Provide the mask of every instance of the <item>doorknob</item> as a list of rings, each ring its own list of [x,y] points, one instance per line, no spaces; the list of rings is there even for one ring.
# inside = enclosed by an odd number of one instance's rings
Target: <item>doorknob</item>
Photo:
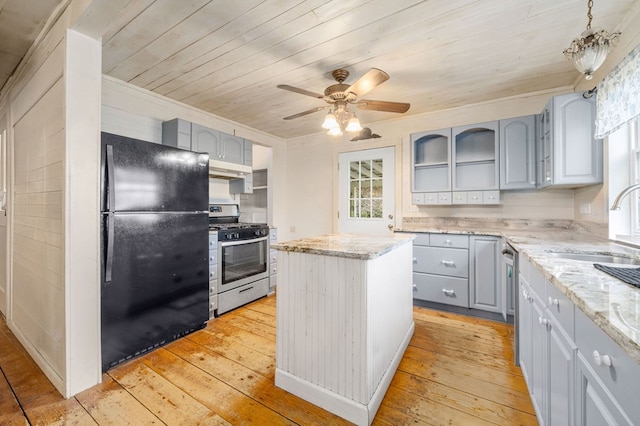
[[[394,227],[393,224],[389,224],[388,227],[390,230],[393,230]]]
[[[389,214],[388,217],[389,219],[393,219],[393,215],[391,214]]]

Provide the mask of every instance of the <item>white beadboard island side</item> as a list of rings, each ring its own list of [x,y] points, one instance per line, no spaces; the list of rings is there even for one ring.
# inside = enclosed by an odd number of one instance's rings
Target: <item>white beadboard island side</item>
[[[277,317],[276,332],[277,344],[275,385],[358,425],[370,425],[413,334],[414,327],[412,305],[412,245],[413,235],[397,234],[385,237],[344,234],[333,234],[319,237],[273,244],[278,251],[279,279],[277,291]]]

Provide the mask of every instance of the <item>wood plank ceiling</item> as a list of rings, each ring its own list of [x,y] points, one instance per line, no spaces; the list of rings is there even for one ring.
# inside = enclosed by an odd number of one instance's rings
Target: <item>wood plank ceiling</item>
[[[332,83],[331,70],[345,67],[352,74],[345,83],[350,84],[372,67],[381,68],[390,74],[390,80],[374,89],[366,98],[411,103],[411,108],[405,115],[416,114],[499,98],[574,85],[579,75],[561,53],[586,27],[587,0],[294,0],[130,0],[103,36],[103,73],[223,117],[283,138],[319,133],[324,111],[285,122],[283,117],[324,105],[325,101],[275,88],[279,84],[286,84],[319,93]],[[612,31],[618,28],[636,0],[596,0],[593,7],[594,25]],[[396,118],[398,114],[356,109],[363,125]]]

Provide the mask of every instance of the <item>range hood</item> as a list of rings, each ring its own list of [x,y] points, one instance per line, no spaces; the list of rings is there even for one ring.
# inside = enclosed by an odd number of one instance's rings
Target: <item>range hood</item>
[[[224,161],[209,159],[209,177],[223,179],[241,179],[252,173],[252,167],[247,165],[243,165]]]

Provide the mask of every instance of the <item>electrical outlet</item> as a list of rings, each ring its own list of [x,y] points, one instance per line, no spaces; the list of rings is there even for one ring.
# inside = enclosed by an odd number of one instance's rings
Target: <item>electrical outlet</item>
[[[589,203],[581,203],[579,209],[579,213],[585,215],[587,215],[591,213],[591,204]]]

